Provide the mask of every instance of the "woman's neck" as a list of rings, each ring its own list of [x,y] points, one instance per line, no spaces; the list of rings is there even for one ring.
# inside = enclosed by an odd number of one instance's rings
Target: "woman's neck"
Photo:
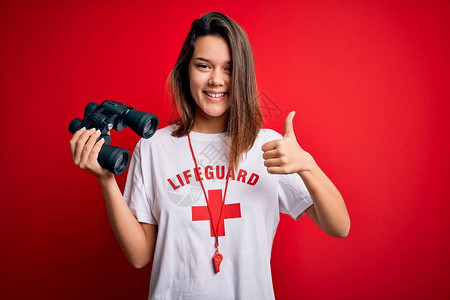
[[[196,113],[196,114],[194,118],[194,123],[192,129],[192,131],[202,133],[221,133],[225,132],[226,128],[226,122],[227,118],[225,113],[221,116],[217,117],[213,117],[199,113]]]
[[[192,131],[202,133],[221,133],[225,132],[226,127],[224,122],[220,120],[208,120],[197,118],[196,118],[193,125],[192,130]]]

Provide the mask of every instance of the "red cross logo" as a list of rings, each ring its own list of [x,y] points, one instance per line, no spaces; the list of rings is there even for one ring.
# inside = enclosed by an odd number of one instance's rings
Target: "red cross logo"
[[[214,231],[213,226],[217,226],[219,219],[220,213],[222,206],[222,190],[208,190],[208,197],[211,214],[212,222],[210,222],[210,227],[211,237],[214,237]],[[224,219],[237,218],[241,218],[240,206],[239,202],[234,204],[227,204],[223,205],[223,209],[220,221],[218,232],[218,236],[225,236]],[[192,206],[192,221],[210,221],[210,217],[207,206]]]

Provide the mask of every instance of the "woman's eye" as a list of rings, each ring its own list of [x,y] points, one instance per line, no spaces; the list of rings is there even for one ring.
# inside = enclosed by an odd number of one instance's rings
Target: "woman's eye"
[[[197,67],[201,69],[205,69],[210,68],[209,65],[203,64],[198,64]],[[232,67],[230,66],[231,67],[226,67],[225,70],[229,72],[232,72]]]

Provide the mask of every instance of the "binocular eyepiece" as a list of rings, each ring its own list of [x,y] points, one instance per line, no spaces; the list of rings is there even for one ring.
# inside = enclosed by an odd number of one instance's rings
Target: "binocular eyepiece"
[[[136,110],[131,107],[116,101],[110,100],[106,100],[99,105],[93,102],[88,103],[84,112],[84,119],[74,118],[69,125],[69,131],[73,134],[84,126],[87,129],[95,128],[101,131],[99,139],[104,138],[105,142],[100,151],[98,157],[98,162],[102,167],[115,174],[120,174],[125,171],[129,163],[130,157],[130,153],[125,149],[109,145],[111,138],[107,133],[112,129],[119,131],[128,126],[140,136],[146,139],[150,138],[156,131],[159,122],[157,117],[152,114]]]

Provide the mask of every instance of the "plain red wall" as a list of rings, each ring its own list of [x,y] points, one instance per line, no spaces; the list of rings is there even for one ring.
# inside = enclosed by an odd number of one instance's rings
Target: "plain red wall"
[[[245,28],[254,47],[258,84],[265,102],[266,126],[282,132],[284,119],[289,111],[297,110],[294,126],[300,145],[312,154],[343,194],[352,220],[351,234],[345,240],[325,236],[307,216],[297,223],[283,215],[275,240],[272,258],[274,288],[277,299],[449,299],[449,195],[445,187],[449,180],[449,133],[450,5],[447,1],[214,1],[0,1],[0,60],[1,142],[0,259],[0,299],[40,298],[53,299],[146,299],[148,292],[150,268],[136,270],[126,260],[110,229],[100,189],[95,179],[74,166],[70,157],[68,123],[73,118],[81,115],[87,102],[114,99],[158,115],[163,126],[170,118],[169,102],[164,92],[165,79],[174,64],[192,20],[209,11],[217,10],[229,15]],[[128,129],[120,133],[113,133],[113,144],[132,150],[139,137]],[[126,175],[116,177],[123,189]]]

